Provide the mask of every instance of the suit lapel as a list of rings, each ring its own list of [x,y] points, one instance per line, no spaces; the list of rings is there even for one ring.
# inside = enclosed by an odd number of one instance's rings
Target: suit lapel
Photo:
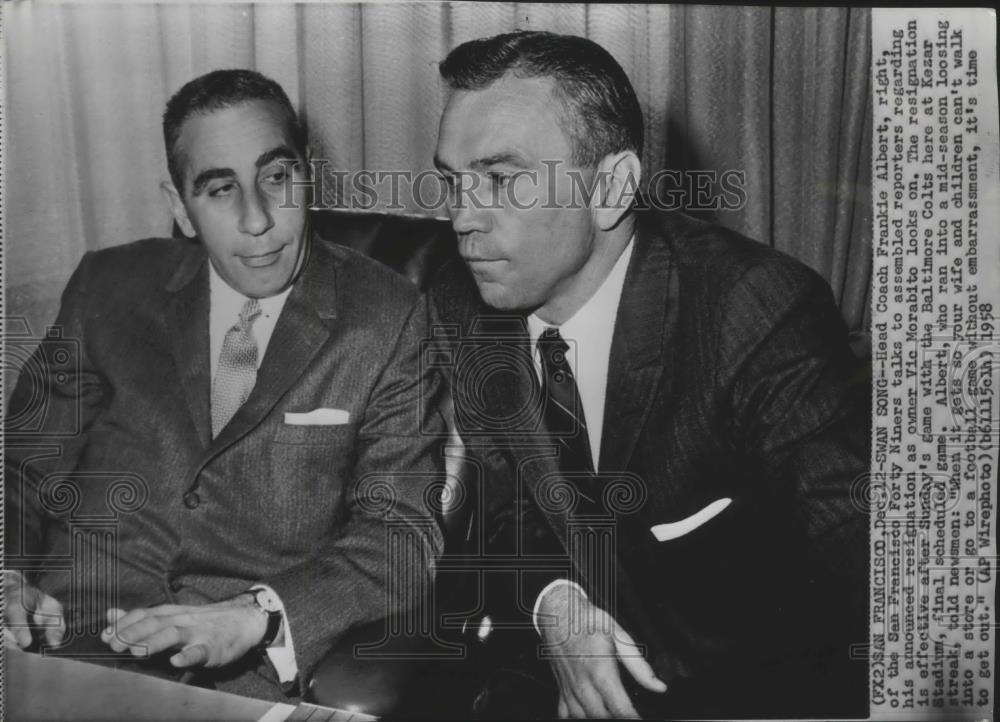
[[[642,428],[655,399],[662,401],[670,396],[673,380],[671,336],[676,325],[678,309],[676,280],[669,246],[649,220],[640,213],[634,250],[629,266],[617,315],[611,349],[601,450],[601,468],[610,471],[623,470],[627,468]]]
[[[210,446],[206,461],[237,441],[262,422],[278,401],[300,377],[330,336],[330,320],[336,317],[335,261],[331,253],[314,238],[303,271],[285,303],[259,369],[255,386],[247,400]]]
[[[639,242],[631,260],[613,342],[610,369],[626,369],[609,380],[602,450],[602,459],[612,459],[611,465],[630,455],[638,435],[638,426],[623,433],[613,425],[629,419],[645,417],[660,376],[658,361],[669,335],[664,331],[667,284],[664,280],[670,269],[669,257],[664,244],[658,242],[655,249],[649,249],[651,239],[640,233]],[[511,328],[515,348],[523,353],[523,369],[517,374],[486,374],[487,384],[483,390],[482,407],[496,410],[501,418],[514,418],[519,410],[537,409],[538,416],[524,424],[524,434],[493,436],[490,441],[498,448],[508,447],[511,451],[513,483],[517,484],[516,494],[529,494],[545,517],[557,539],[569,551],[568,527],[571,520],[568,506],[558,503],[558,495],[539,488],[544,480],[559,475],[557,443],[549,437],[541,422],[541,394],[525,326],[522,319],[520,330]],[[616,558],[612,557],[606,563],[615,565],[617,583],[616,598],[638,639],[656,648],[655,627],[637,599],[627,574]],[[463,337],[476,336],[473,324],[498,314],[483,303],[467,275],[459,270],[457,277],[465,282],[465,288],[452,292],[459,301],[448,299],[447,316],[467,319]],[[577,569],[584,578],[593,572],[593,564],[587,564]],[[601,599],[598,603],[612,609],[611,600]],[[614,403],[619,397],[627,400],[624,406]],[[625,466],[605,465],[601,467],[619,469]],[[642,303],[643,294],[647,294],[648,303]],[[629,288],[630,283],[638,283],[638,288]]]
[[[202,448],[207,447],[211,439],[209,334],[209,286],[207,257],[200,244],[179,240],[178,243],[190,243],[174,275],[166,287],[172,295],[166,306],[166,323],[169,337],[168,342],[179,373],[181,390],[189,408],[194,426]]]
[[[601,454],[601,469],[610,473],[627,469],[641,432],[655,400],[661,403],[670,398],[674,376],[672,339],[678,314],[677,283],[669,245],[661,230],[654,225],[654,214],[639,212],[637,220],[636,240],[617,313],[610,357]],[[647,656],[655,657],[663,651],[657,627],[637,592],[618,555],[609,562],[615,565],[617,613],[633,632],[635,639],[648,647]],[[619,539],[619,547],[628,545],[627,539]]]

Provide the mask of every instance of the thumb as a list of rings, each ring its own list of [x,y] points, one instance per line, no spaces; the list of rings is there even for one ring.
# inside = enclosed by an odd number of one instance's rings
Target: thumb
[[[100,633],[101,640],[105,643],[110,643],[111,638],[117,635],[116,622],[122,618],[126,614],[125,610],[114,608],[110,608],[106,610],[106,615],[107,627]]]
[[[44,636],[46,643],[50,646],[56,646],[60,644],[63,638],[66,627],[61,604],[54,598],[44,593],[40,593],[33,616],[33,621],[40,628],[44,630]]]
[[[26,648],[31,646],[33,640],[29,625],[27,612],[21,599],[7,596],[3,619],[4,634],[5,640],[11,640],[19,648]]]
[[[200,666],[206,664],[209,658],[208,648],[203,642],[186,647],[170,658],[170,663],[176,667],[183,667]]]
[[[11,630],[4,626],[3,631],[5,648],[16,649],[20,649],[22,645],[19,639]],[[22,646],[28,646],[27,644]],[[30,639],[29,644],[30,646]]]
[[[631,636],[615,622],[613,637],[616,653],[623,666],[640,685],[651,691],[661,693],[667,691],[667,685],[655,675],[654,671],[642,655]]]

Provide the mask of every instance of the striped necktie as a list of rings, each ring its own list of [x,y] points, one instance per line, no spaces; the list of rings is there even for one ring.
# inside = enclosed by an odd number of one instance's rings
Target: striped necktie
[[[562,446],[560,468],[566,472],[594,472],[593,461],[583,407],[573,375],[567,360],[568,345],[560,335],[558,329],[550,327],[544,331],[538,341],[543,373],[544,416],[547,429]]]
[[[252,325],[261,312],[258,299],[249,299],[242,307],[238,321],[226,334],[221,351],[217,371],[213,381],[211,402],[213,438],[217,436],[250,395],[256,380],[258,351],[257,343],[252,330]]]

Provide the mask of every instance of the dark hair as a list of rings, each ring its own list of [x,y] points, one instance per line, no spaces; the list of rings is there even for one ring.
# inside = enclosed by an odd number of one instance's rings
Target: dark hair
[[[555,94],[562,103],[570,137],[573,144],[573,162],[593,168],[605,155],[631,149],[641,158],[643,150],[643,121],[641,108],[630,80],[616,60],[601,46],[586,38],[541,31],[519,31],[466,42],[453,49],[439,67],[441,75],[452,89],[479,91],[509,73],[519,78],[550,77],[555,80]]]
[[[182,191],[180,163],[176,147],[184,122],[195,114],[206,114],[253,100],[263,100],[276,102],[287,115],[295,151],[305,157],[305,131],[287,95],[278,83],[255,71],[244,69],[224,69],[210,72],[188,82],[168,100],[163,116],[163,131],[169,172],[176,187]]]

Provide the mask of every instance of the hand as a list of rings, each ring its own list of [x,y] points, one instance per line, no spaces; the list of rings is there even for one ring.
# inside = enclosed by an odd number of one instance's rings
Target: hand
[[[595,606],[579,591],[567,584],[551,589],[543,598],[539,608],[540,614],[554,615],[555,622],[541,628],[542,639],[554,655],[550,659],[559,689],[558,713],[560,718],[639,718],[621,681],[618,666],[619,661],[638,683],[648,690],[661,693],[666,691],[667,685],[657,677],[638,649],[634,641],[606,611]]]
[[[116,652],[128,652],[137,657],[146,657],[169,649],[180,648],[169,660],[174,667],[219,667],[240,659],[263,639],[267,625],[266,617],[254,606],[247,593],[226,601],[199,606],[164,605],[126,612],[120,609],[109,609],[107,613],[108,627],[101,633],[101,639]]]
[[[62,605],[54,598],[28,583],[20,572],[6,569],[3,574],[6,604],[4,612],[4,635],[5,645],[23,648],[31,646],[33,639],[31,625],[42,630],[45,643],[51,646],[59,646],[64,636],[66,628]]]

